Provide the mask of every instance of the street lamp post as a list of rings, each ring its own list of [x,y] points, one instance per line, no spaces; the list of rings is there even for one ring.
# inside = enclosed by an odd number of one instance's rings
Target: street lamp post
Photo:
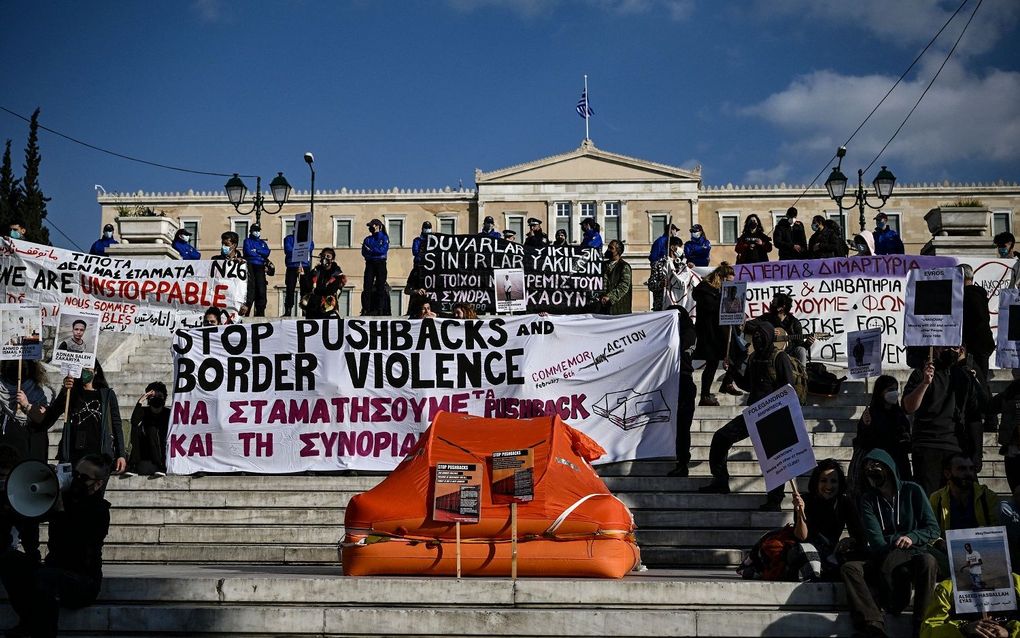
[[[244,215],[249,215],[254,212],[256,225],[261,226],[261,217],[263,213],[274,215],[280,212],[289,197],[292,188],[284,177],[282,172],[278,172],[277,176],[270,182],[270,189],[273,200],[277,206],[276,210],[269,210],[265,208],[265,199],[261,190],[261,177],[256,177],[256,187],[251,208],[246,211],[241,211],[240,206],[244,201],[247,192],[247,188],[237,172],[226,182],[225,188],[229,201],[238,213]]]
[[[858,170],[858,183],[857,190],[853,194],[853,203],[846,207],[842,206],[842,201],[846,194],[848,179],[840,170],[842,159],[846,154],[846,147],[840,147],[837,151],[838,163],[824,184],[831,199],[835,201],[840,211],[852,210],[855,206],[859,208],[859,218],[860,230],[864,231],[866,226],[865,207],[877,210],[883,208],[892,194],[896,179],[892,172],[883,165],[873,181],[874,193],[882,202],[877,207],[868,202],[869,193],[865,189],[863,183],[863,170]]]
[[[310,202],[310,212],[313,216],[314,220],[314,207],[315,185],[315,180],[314,157],[311,152],[306,152],[304,155],[304,160],[308,165],[311,173]]]

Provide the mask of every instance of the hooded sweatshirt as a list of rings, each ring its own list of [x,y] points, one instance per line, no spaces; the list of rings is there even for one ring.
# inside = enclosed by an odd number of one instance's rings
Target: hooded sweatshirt
[[[922,487],[916,483],[901,481],[895,464],[887,452],[875,448],[866,455],[865,461],[874,460],[882,463],[891,471],[894,483],[894,496],[887,500],[880,491],[868,485],[861,498],[861,511],[866,539],[873,554],[881,556],[894,549],[893,543],[901,536],[907,536],[912,542],[911,551],[922,551],[931,543],[940,537],[940,529],[928,499]]]

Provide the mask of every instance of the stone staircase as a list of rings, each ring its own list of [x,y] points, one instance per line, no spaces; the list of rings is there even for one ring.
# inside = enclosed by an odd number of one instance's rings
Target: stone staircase
[[[744,582],[731,569],[762,533],[792,521],[789,498],[781,512],[758,512],[765,490],[749,440],[737,445],[730,454],[731,495],[698,495],[696,488],[708,482],[708,449],[713,432],[740,411],[739,399],[721,395],[722,407],[698,407],[693,428],[691,477],[666,477],[674,462],[650,460],[603,465],[598,468],[610,489],[633,510],[638,527],[637,537],[648,572],[611,583],[603,581],[492,580],[340,578],[336,544],[343,534],[344,509],[350,497],[379,483],[382,475],[187,476],[115,478],[106,493],[115,508],[104,556],[111,569],[103,605],[67,617],[70,631],[123,634],[161,632],[183,635],[227,634],[238,635],[618,635],[809,636],[850,634],[846,612],[833,613],[843,605],[840,585]],[[837,398],[813,397],[804,410],[817,457],[849,461],[857,420],[870,399],[862,382],[846,382]],[[160,378],[170,385],[170,359],[166,341],[127,336],[103,364],[121,399],[125,421],[146,383]],[[981,480],[1002,495],[1009,493],[994,433],[985,434],[985,464]],[[51,432],[52,450],[60,435]],[[996,392],[1007,382],[996,380]]]

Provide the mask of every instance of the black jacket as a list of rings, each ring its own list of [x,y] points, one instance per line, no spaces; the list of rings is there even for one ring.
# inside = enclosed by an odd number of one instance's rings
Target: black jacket
[[[63,511],[52,512],[49,516],[48,553],[45,562],[47,567],[65,569],[90,578],[95,582],[97,592],[102,576],[102,550],[105,539],[109,531],[110,519],[110,503],[103,499],[92,498],[76,502],[68,500]]]
[[[783,386],[794,382],[793,367],[789,356],[783,351],[772,353],[775,347],[773,326],[765,321],[750,321],[745,324],[745,337],[750,341],[754,339],[754,333],[759,330],[764,337],[765,347],[756,350],[748,359],[745,366],[730,366],[729,373],[737,385],[748,392],[747,405],[755,403]],[[773,381],[770,369],[774,364],[775,380]]]
[[[773,243],[777,249],[779,260],[807,259],[809,255],[807,251],[808,245],[803,224],[797,220],[792,225],[788,218],[783,218],[777,224],[773,233]],[[799,254],[793,250],[795,245],[801,246],[802,250]]]
[[[115,392],[110,388],[103,388],[98,391],[100,395],[101,417],[99,440],[93,448],[81,448],[76,445],[78,433],[72,424],[77,419],[71,418],[64,422],[57,458],[61,461],[75,463],[83,456],[94,453],[105,453],[114,458],[127,458],[119,406]],[[43,417],[40,425],[46,430],[53,426],[58,418],[63,418],[66,388],[61,390]],[[73,415],[82,409],[82,391],[77,386],[71,390],[69,414]]]
[[[549,245],[548,237],[544,232],[538,231],[532,231],[525,239],[524,246],[538,249],[543,248]]]
[[[814,232],[809,240],[808,251],[811,259],[830,258],[841,256],[841,252],[840,247],[841,241],[837,233],[827,224],[819,230]]]
[[[990,328],[990,315],[987,295],[981,286],[971,284],[964,287],[963,306],[963,343],[969,352],[986,358],[995,351],[995,341]]]
[[[709,361],[716,361],[721,360],[725,357],[726,349],[727,327],[719,325],[719,311],[721,295],[721,290],[712,286],[707,281],[703,281],[694,288],[692,294],[696,310],[695,327],[697,343],[693,358]]]

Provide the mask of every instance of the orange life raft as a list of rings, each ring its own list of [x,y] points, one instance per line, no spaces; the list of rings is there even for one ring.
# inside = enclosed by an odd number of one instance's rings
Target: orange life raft
[[[563,423],[557,416],[528,419],[491,419],[441,412],[402,463],[376,487],[351,499],[345,512],[346,534],[342,544],[342,565],[346,575],[455,575],[455,523],[432,521],[432,482],[437,463],[474,463],[480,466],[482,473],[478,523],[461,523],[462,574],[468,575],[510,575],[511,506],[492,502],[490,458],[495,451],[529,448],[534,456],[534,500],[518,504],[518,573],[523,576],[622,577],[639,563],[639,551],[633,539],[634,521],[627,507],[613,496],[589,463],[603,455],[605,451],[589,437]]]

